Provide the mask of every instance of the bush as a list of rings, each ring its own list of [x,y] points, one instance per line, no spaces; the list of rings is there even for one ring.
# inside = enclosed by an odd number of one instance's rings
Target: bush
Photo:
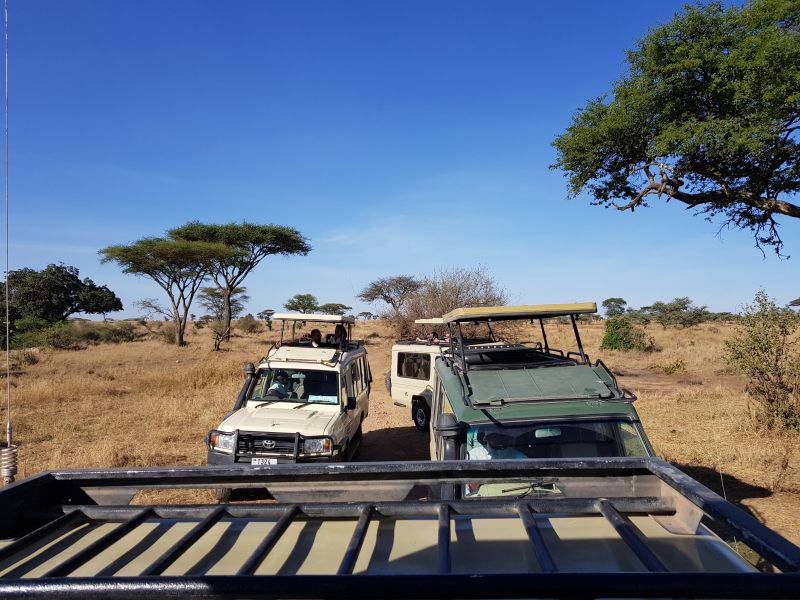
[[[726,342],[726,358],[748,378],[747,391],[752,401],[752,414],[757,424],[770,428],[800,429],[800,352],[797,348],[796,334],[800,323],[800,315],[788,309],[780,308],[765,292],[761,291],[755,297],[754,304],[745,306],[742,319],[733,337]]]
[[[246,334],[254,334],[261,331],[261,325],[257,319],[251,314],[247,314],[236,321],[236,328]]]
[[[164,322],[159,328],[152,332],[155,338],[165,343],[173,345],[176,343],[177,330],[175,324],[171,322]]]
[[[600,347],[601,349],[626,351],[635,350],[644,351],[652,348],[652,343],[647,340],[644,330],[630,319],[623,316],[608,318],[605,327],[605,333]]]

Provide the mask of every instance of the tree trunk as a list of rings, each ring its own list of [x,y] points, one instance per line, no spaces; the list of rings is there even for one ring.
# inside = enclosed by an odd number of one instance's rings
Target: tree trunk
[[[176,327],[176,334],[175,332],[176,342],[177,346],[181,347],[186,345],[184,340],[185,328],[185,323],[181,318],[179,310],[177,306],[173,300],[172,304],[173,320]]]
[[[229,341],[230,337],[232,317],[231,298],[234,290],[227,288],[222,290],[223,294],[224,312],[223,317],[224,337],[224,341]]]

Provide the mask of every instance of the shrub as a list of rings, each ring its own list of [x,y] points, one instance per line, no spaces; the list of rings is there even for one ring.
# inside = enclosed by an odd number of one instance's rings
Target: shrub
[[[780,308],[764,291],[756,293],[754,304],[744,306],[743,316],[735,334],[725,343],[727,360],[748,378],[747,391],[752,401],[752,414],[757,423],[768,428],[800,429],[800,352],[797,348],[795,336],[800,324],[800,315],[788,309]]]
[[[165,343],[174,345],[176,342],[176,327],[174,323],[170,322],[164,322],[157,330],[153,331],[153,336],[157,339]]]
[[[653,344],[647,340],[644,330],[630,319],[623,316],[619,316],[607,319],[605,327],[605,332],[600,348],[602,349],[628,351],[633,350],[637,350],[641,351],[651,349]]]
[[[237,320],[236,325],[237,328],[244,333],[248,334],[252,334],[257,333],[261,331],[261,325],[257,319],[251,314],[248,314],[243,317]]]

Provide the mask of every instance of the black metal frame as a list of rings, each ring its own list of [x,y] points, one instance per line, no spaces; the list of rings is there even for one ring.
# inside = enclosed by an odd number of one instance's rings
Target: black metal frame
[[[380,463],[354,463],[342,465],[283,465],[259,468],[104,469],[46,473],[0,489],[0,535],[18,538],[0,549],[0,560],[8,559],[64,528],[86,522],[115,521],[121,524],[42,577],[30,579],[0,579],[1,598],[60,597],[146,598],[158,595],[189,598],[350,598],[362,596],[392,598],[594,598],[598,597],[787,598],[800,596],[800,549],[669,464],[659,459],[586,459]],[[236,486],[237,482],[355,484],[368,491],[368,483],[390,482],[434,485],[550,478],[604,478],[633,477],[632,483],[648,476],[665,483],[703,512],[708,520],[726,528],[784,573],[670,573],[644,541],[643,535],[627,514],[675,514],[674,498],[656,496],[489,498],[454,501],[317,502],[304,504],[133,506],[98,506],[83,492],[83,488],[156,488]],[[604,573],[568,573],[559,571],[543,540],[535,514],[541,517],[554,514],[603,515],[648,572]],[[489,515],[505,515],[521,519],[542,573],[460,574],[450,572],[451,519],[464,517],[483,518]],[[353,570],[372,518],[422,516],[438,520],[438,575],[352,575]],[[336,575],[252,575],[294,520],[301,519],[345,517],[358,520]],[[220,519],[276,518],[276,523],[234,576],[160,576],[166,569]],[[77,578],[69,575],[146,520],[192,518],[199,522],[168,549],[141,576]]]

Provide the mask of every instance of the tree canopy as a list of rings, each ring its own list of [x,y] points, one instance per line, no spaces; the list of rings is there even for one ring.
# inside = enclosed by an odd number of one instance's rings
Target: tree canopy
[[[348,311],[353,308],[344,304],[338,303],[327,303],[321,305],[316,309],[323,314],[337,315],[342,316]]]
[[[412,295],[419,290],[422,285],[420,281],[411,276],[405,275],[387,277],[378,279],[370,283],[359,293],[357,297],[365,302],[373,303],[377,301],[382,301],[388,304],[393,310],[395,316],[399,315],[404,304],[408,299]]]
[[[800,5],[796,0],[753,0],[747,6],[726,8],[718,2],[705,6],[688,6],[669,23],[652,29],[628,55],[629,72],[613,86],[610,100],[604,97],[590,101],[576,113],[569,128],[553,142],[558,154],[554,167],[562,169],[568,178],[571,196],[587,191],[593,199],[592,204],[632,211],[655,198],[674,199],[708,218],[721,217],[723,226],[752,230],[757,247],[771,246],[780,255],[783,246],[776,216],[800,218],[800,205],[797,201],[800,180]]]
[[[601,305],[605,310],[607,317],[613,317],[623,315],[626,309],[627,303],[623,298],[617,297],[611,297],[613,298],[608,298],[601,303]]]
[[[12,320],[14,316],[38,319],[46,323],[53,323],[64,320],[75,313],[102,314],[122,310],[123,306],[120,299],[107,286],[98,286],[89,278],[80,279],[79,270],[75,267],[62,264],[51,264],[40,271],[26,268],[9,272],[9,301]],[[3,305],[5,301],[5,289],[0,288]]]
[[[176,328],[176,343],[184,346],[184,335],[190,307],[195,296],[208,274],[212,261],[221,261],[236,253],[229,247],[218,243],[200,242],[159,238],[145,238],[131,244],[111,246],[100,250],[103,262],[116,262],[124,272],[148,277],[158,284],[166,293],[170,301],[171,312]]]
[[[246,278],[265,257],[272,255],[306,255],[311,249],[307,239],[302,236],[296,229],[285,226],[248,223],[210,224],[193,221],[171,230],[167,233],[172,239],[179,240],[220,244],[235,251],[227,255],[209,261],[209,274],[222,294],[222,299],[225,310],[224,322],[229,331],[232,317],[231,310],[231,298],[236,288],[241,287]]]
[[[284,306],[287,310],[300,312],[301,313],[306,314],[314,312],[319,309],[317,298],[311,294],[297,294],[289,299]]]

